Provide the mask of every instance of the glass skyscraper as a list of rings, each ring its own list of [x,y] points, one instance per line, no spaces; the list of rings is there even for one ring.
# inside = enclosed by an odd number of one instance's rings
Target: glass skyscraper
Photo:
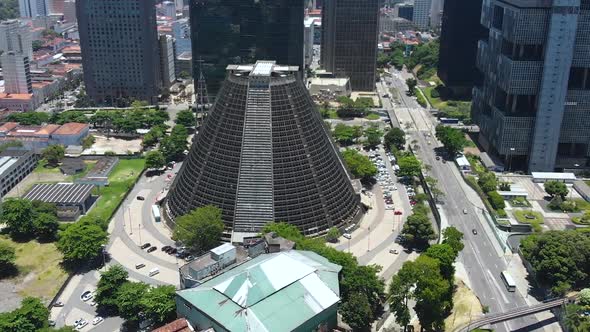
[[[201,68],[206,79],[209,95],[215,98],[225,77],[227,65],[233,64],[252,63],[260,59],[271,59],[285,65],[298,66],[302,71],[304,54],[303,45],[304,0],[190,0],[190,12],[193,64],[193,77],[198,78]]]

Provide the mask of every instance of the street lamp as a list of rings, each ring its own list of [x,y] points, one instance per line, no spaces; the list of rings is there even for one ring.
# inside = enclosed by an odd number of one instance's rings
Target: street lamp
[[[511,165],[513,156],[515,149],[516,148],[510,148],[509,161],[509,165],[508,172],[512,171],[511,170]]]

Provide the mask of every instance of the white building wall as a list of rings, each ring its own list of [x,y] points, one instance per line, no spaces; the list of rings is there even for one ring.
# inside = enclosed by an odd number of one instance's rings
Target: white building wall
[[[65,0],[63,5],[64,9],[64,17],[65,21],[70,22],[76,22],[76,10],[75,5],[76,7],[76,1],[74,0]]]
[[[22,53],[30,59],[32,59],[33,54],[32,47],[32,41],[30,27],[27,25],[23,24],[18,20],[8,20],[0,23],[0,51],[5,52],[12,51]]]
[[[310,66],[312,64],[313,56],[314,33],[314,19],[307,19],[304,23],[304,62],[306,66]]]

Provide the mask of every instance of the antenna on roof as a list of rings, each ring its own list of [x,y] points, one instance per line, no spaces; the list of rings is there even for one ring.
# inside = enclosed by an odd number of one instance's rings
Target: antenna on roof
[[[196,102],[197,114],[201,113],[203,117],[206,116],[206,112],[207,112],[211,105],[209,99],[205,78],[203,74],[202,67],[203,60],[199,57],[197,61],[199,64],[199,76],[196,83]],[[198,121],[198,115],[196,120]],[[197,126],[198,128],[198,122]]]

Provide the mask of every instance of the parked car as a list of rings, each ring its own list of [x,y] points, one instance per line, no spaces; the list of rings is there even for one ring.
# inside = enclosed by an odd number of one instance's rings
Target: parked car
[[[103,317],[97,316],[92,320],[92,324],[95,325],[97,325],[104,321]]]
[[[56,322],[53,320],[48,320],[48,325],[51,326],[51,327],[56,325]]]
[[[80,319],[78,324],[75,325],[75,329],[80,330],[89,324],[88,323],[85,319]]]
[[[145,197],[141,196],[137,196],[137,200],[144,201],[145,199]]]
[[[176,248],[172,248],[168,250],[167,253],[171,255],[172,255],[177,253],[177,249]]]
[[[148,250],[147,248],[147,252],[150,253],[157,250],[157,247],[155,246],[151,246]]]
[[[171,246],[167,245],[162,247],[161,246],[161,250],[165,252],[167,252],[170,248],[171,250]]]
[[[344,233],[343,236],[345,238],[350,240],[352,236],[350,236],[352,235],[348,233]]]
[[[467,214],[468,213],[467,209],[463,209],[463,214]]]
[[[472,229],[472,233],[475,235],[477,235],[478,234],[476,229]]]
[[[86,302],[93,298],[93,296],[92,292],[88,290],[88,291],[83,292],[80,297],[80,298],[82,301]]]
[[[142,246],[139,248],[144,249],[151,247],[151,244],[150,243],[146,243],[142,245],[140,245]]]
[[[394,213],[394,215],[402,215],[402,211],[398,210],[397,209]]]
[[[62,307],[66,304],[62,303],[64,302],[58,301],[54,303],[53,306],[56,307]]]
[[[399,254],[399,251],[395,249],[390,249],[389,252],[393,254]]]
[[[138,269],[144,268],[146,265],[142,263],[139,263],[135,265],[135,268]]]
[[[189,262],[195,259],[195,257],[191,255],[189,255],[183,259],[188,262]]]

